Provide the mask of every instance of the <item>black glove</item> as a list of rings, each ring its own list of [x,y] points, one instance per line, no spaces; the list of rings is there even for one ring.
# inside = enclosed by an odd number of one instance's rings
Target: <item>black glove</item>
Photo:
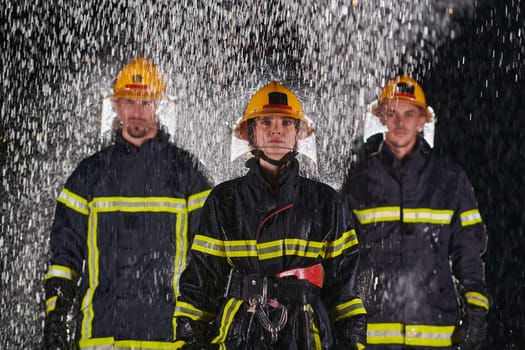
[[[208,345],[206,334],[207,330],[204,323],[200,322],[194,321],[186,317],[178,317],[177,320],[176,335],[177,333],[177,341],[181,340],[185,342],[185,344],[182,348],[183,350],[196,349],[206,349]]]
[[[66,350],[70,348],[68,341],[66,323],[67,315],[73,303],[76,292],[76,287],[74,282],[70,280],[62,278],[49,278],[45,283],[46,301],[53,297],[56,297],[55,306],[53,310],[46,311],[44,330],[43,344],[45,350]]]
[[[463,316],[461,320],[461,331],[460,350],[480,350],[484,344],[486,339],[487,327],[486,315],[487,313],[488,305],[486,305],[487,309],[468,302],[466,295],[469,292],[474,292],[486,297],[487,295],[486,287],[484,282],[474,281],[464,281],[460,286],[460,292],[463,297]]]
[[[364,349],[366,342],[366,334],[367,326],[366,315],[361,314],[352,317],[348,319],[343,320],[336,323],[337,337],[337,349],[341,349],[359,350]]]
[[[461,341],[460,350],[477,350],[481,349],[485,341],[487,329],[486,314],[486,310],[480,307],[467,305],[465,309],[465,313],[462,319],[461,330]]]
[[[45,350],[65,350],[69,349],[67,338],[67,334],[66,325],[65,321],[60,317],[56,315],[50,315],[46,316],[44,328],[44,336],[43,341]]]

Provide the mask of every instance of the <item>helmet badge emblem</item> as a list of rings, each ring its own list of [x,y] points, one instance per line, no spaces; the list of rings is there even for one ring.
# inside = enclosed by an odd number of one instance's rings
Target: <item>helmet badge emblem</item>
[[[394,96],[404,96],[409,97],[415,99],[415,89],[413,84],[401,82],[396,84],[396,90],[394,94]]]

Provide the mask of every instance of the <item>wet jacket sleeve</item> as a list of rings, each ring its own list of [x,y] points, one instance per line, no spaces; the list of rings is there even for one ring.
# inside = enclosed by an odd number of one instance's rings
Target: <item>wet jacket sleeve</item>
[[[57,200],[55,215],[51,231],[49,245],[50,243],[51,256],[50,265],[47,273],[44,279],[59,278],[76,281],[80,275],[86,251],[85,245],[88,227],[89,207],[88,208],[89,195],[86,190],[86,162],[82,162],[69,178],[59,194]]]
[[[211,190],[212,185],[209,180],[209,176],[205,173],[204,168],[193,156],[185,167],[189,170],[187,173],[186,178],[180,180],[188,184],[187,191],[188,195],[187,199],[188,205],[189,222],[188,235],[191,239],[193,238],[197,229],[201,210]]]
[[[487,242],[487,236],[486,229],[479,211],[474,191],[465,174],[462,171],[458,180],[458,208],[455,210],[452,222],[452,232],[450,244],[450,255],[452,263],[452,269],[461,286],[462,296],[467,304],[479,307],[488,311],[489,305],[489,301],[485,283],[484,268],[484,263],[481,256],[485,253]]]
[[[46,306],[46,315],[50,318],[64,318],[71,306],[76,293],[76,285],[81,272],[86,249],[85,245],[87,232],[89,211],[88,204],[88,195],[85,190],[86,186],[85,170],[86,162],[82,162],[69,178],[57,198],[56,210],[49,241],[51,256],[49,267],[45,276]]]
[[[190,253],[190,262],[181,276],[179,285],[180,294],[177,300],[175,315],[177,319],[177,339],[188,341],[196,337],[197,329],[206,328],[207,324],[215,318],[222,304],[226,278],[230,269],[227,262],[223,238],[221,237],[222,227],[219,210],[220,206],[215,195],[212,191],[200,213],[201,217],[198,230],[194,238]]]
[[[323,286],[322,297],[324,302],[332,313],[332,317],[335,324],[342,324],[342,321],[351,319],[356,316],[366,314],[366,311],[358,294],[355,282],[355,278],[359,261],[359,253],[357,236],[350,216],[346,216],[339,198],[334,204],[332,210],[332,228],[333,226],[332,238],[327,240],[328,246],[325,264],[325,285]]]

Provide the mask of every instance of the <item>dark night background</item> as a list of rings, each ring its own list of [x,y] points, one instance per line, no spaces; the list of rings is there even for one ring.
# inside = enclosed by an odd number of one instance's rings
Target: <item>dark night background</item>
[[[464,167],[476,192],[481,213],[487,227],[489,238],[486,257],[486,279],[492,299],[489,319],[487,349],[525,349],[525,182],[525,40],[525,1],[514,0],[506,1],[479,1],[473,16],[465,14],[454,19],[461,28],[460,35],[440,46],[434,54],[435,64],[418,72],[430,106],[434,106],[438,119],[435,148],[437,152],[452,157]],[[19,101],[32,99],[37,88],[30,82],[40,79],[52,85],[60,79],[60,74],[54,76],[53,66],[39,53],[54,49],[41,42],[36,46],[22,39],[4,45],[4,58],[18,52],[23,59],[31,57],[36,67],[32,75],[24,76],[26,89],[18,90],[6,102],[7,91],[16,88],[11,81],[16,82],[19,73],[18,69],[6,71],[3,67],[3,81],[1,86],[2,114],[0,137],[0,161],[2,165],[2,224],[7,216],[6,198],[16,201],[12,193],[19,186],[17,170],[5,168],[6,160],[25,147],[24,140],[12,132],[19,122],[7,119],[7,110]],[[4,253],[10,247],[18,244],[7,232],[6,226],[2,225],[0,246],[2,254],[0,265],[2,275],[1,290],[12,290],[9,285],[12,281],[5,272],[12,263],[10,255]],[[5,313],[1,318],[0,348],[9,343],[8,338],[21,335],[10,333],[14,326]],[[59,26],[61,19],[56,17],[48,30],[52,35]],[[3,294],[2,305],[16,302],[16,296],[8,296],[6,300]],[[100,56],[108,54],[110,50],[108,44],[99,51]],[[41,334],[40,321],[31,334]],[[45,263],[31,267],[42,273]],[[3,34],[10,29],[4,20],[1,29]],[[45,128],[35,117],[33,127]],[[40,155],[35,151],[23,154],[36,158]],[[102,15],[94,10],[89,16],[95,18]],[[74,150],[73,158],[87,150]],[[65,135],[56,134],[57,140],[65,141]],[[282,50],[277,46],[270,46],[268,50]],[[82,28],[76,27],[76,33],[81,36]],[[52,202],[45,202],[51,208],[55,207]],[[3,4],[4,17],[8,5]],[[21,11],[18,16],[30,15]],[[74,110],[69,118],[75,119]],[[30,218],[29,213],[20,220]]]
[[[525,54],[523,43],[510,37],[508,33],[524,33],[524,22],[512,20],[520,13],[523,17],[523,4],[506,14],[505,7],[506,1],[491,1],[483,4],[476,10],[476,16],[462,21],[461,26],[465,30],[456,40],[446,43],[438,52],[439,63],[422,82],[425,88],[429,104],[434,107],[439,118],[436,134],[436,151],[451,156],[464,167],[476,192],[481,213],[487,227],[489,238],[486,258],[486,279],[492,299],[488,330],[488,349],[525,349],[525,212],[524,208],[525,190],[524,176],[525,172]],[[486,24],[492,21],[498,30],[487,30]]]

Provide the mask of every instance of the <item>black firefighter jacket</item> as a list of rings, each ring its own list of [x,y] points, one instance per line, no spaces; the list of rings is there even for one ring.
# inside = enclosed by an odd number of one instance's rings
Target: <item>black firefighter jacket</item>
[[[342,208],[336,192],[327,185],[299,176],[299,167],[297,159],[292,159],[288,169],[282,173],[277,188],[273,188],[264,178],[255,159],[251,159],[246,164],[250,169],[247,175],[218,185],[209,196],[202,212],[203,217],[190,252],[192,259],[181,278],[181,293],[178,301],[176,314],[181,320],[188,319],[199,322],[215,321],[209,340],[223,349],[318,349],[331,347],[333,341],[331,325],[332,321],[341,321],[358,314],[366,313],[359,298],[355,294],[352,280],[358,259],[357,239],[353,227],[345,227],[342,216]],[[253,313],[247,312],[249,306],[247,301],[224,293],[228,288],[228,275],[232,269],[243,275],[270,276],[290,269],[308,267],[319,263],[323,264],[325,272],[324,286],[313,301],[304,304],[284,301],[278,298],[288,308],[288,320],[285,327],[280,331],[276,342],[271,344],[270,334],[263,330],[257,316],[249,323]],[[286,290],[280,285],[279,294],[294,293],[301,287],[290,287]],[[280,313],[274,310],[273,320],[279,319]],[[269,300],[276,295],[267,295]]]
[[[173,316],[178,289],[178,279],[186,263],[186,254],[195,228],[198,213],[210,191],[209,183],[190,154],[169,142],[169,135],[160,130],[156,138],[147,141],[138,149],[118,135],[115,143],[82,161],[67,181],[59,196],[50,239],[51,263],[45,279],[64,278],[76,282],[80,277],[79,298],[74,314],[76,323],[76,340],[79,347],[91,349],[123,348],[164,349],[172,348],[175,335]],[[47,312],[53,312],[53,297],[47,304]]]
[[[485,250],[487,238],[472,187],[465,174],[459,166],[431,154],[431,149],[423,140],[419,140],[414,152],[401,161],[392,153],[386,144],[382,144],[379,151],[372,154],[352,170],[342,189],[342,197],[350,207],[356,219],[356,227],[361,249],[360,270],[358,284],[368,315],[367,338],[367,348],[373,348],[373,344],[392,346],[414,346],[418,348],[449,348],[452,344],[452,335],[458,320],[459,306],[453,276],[461,283],[465,281],[477,281],[484,286],[484,267],[481,257]],[[479,290],[467,294],[467,302],[489,309],[486,292]]]

